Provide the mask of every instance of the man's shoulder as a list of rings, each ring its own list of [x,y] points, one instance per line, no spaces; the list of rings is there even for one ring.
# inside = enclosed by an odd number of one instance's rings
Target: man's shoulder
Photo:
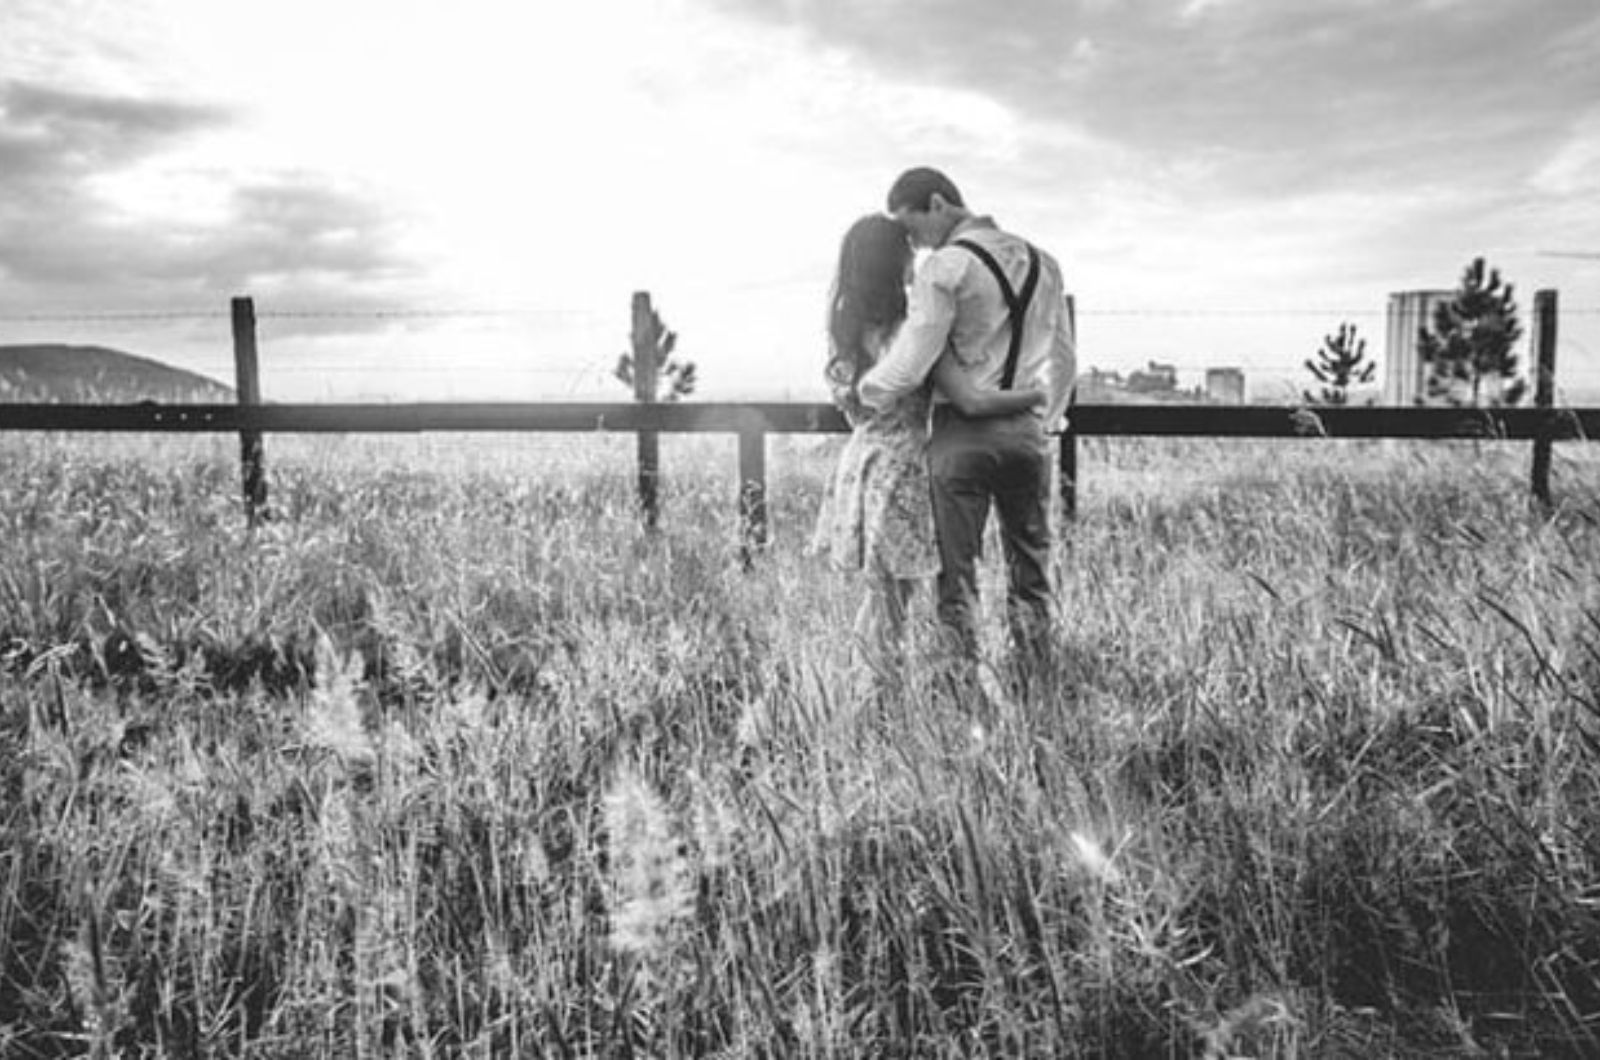
[[[1025,269],[1030,246],[1038,255],[1043,276],[1059,279],[1062,273],[1058,260],[1045,248],[1021,235],[989,224],[959,233],[948,243],[935,252],[944,270],[959,276],[976,257],[970,250],[958,245],[963,242],[973,243],[999,261],[1008,272]]]
[[[1058,283],[1062,275],[1062,270],[1058,260],[1051,252],[1037,242],[1016,233],[1003,230],[996,230],[998,239],[1005,242],[1007,246],[1014,248],[1017,254],[1025,256],[1030,248],[1037,254],[1043,278],[1055,278]]]
[[[953,286],[960,283],[974,256],[966,249],[958,245],[955,239],[931,250],[918,271],[918,279],[940,285]]]
[[[999,229],[985,217],[974,224],[969,224],[956,231],[947,242],[933,251],[927,261],[939,275],[953,280],[965,275],[979,256],[974,249],[991,258],[1007,258],[1014,249],[1020,249],[1022,244],[1016,237]]]

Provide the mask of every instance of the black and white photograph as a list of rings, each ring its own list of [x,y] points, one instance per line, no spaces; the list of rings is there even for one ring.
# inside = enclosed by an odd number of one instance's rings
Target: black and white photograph
[[[1600,1056],[1600,31],[1594,0],[142,0],[0,0],[0,1060],[519,1058],[1577,1059]]]

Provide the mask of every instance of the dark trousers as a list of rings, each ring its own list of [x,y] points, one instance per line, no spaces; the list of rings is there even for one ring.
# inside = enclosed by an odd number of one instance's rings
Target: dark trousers
[[[941,563],[938,615],[955,648],[970,662],[979,655],[977,569],[990,507],[996,510],[1008,573],[1007,620],[1019,663],[1027,667],[1039,660],[1048,642],[1051,618],[1049,499],[1050,473],[1047,441],[1037,417],[1027,413],[1006,417],[967,419],[948,406],[935,407],[930,453],[933,504]]]

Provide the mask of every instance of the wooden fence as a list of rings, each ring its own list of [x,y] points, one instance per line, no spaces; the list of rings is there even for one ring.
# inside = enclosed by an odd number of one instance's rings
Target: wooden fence
[[[640,498],[648,520],[657,512],[653,438],[659,433],[724,433],[738,436],[740,522],[746,547],[767,542],[765,439],[767,434],[846,432],[849,425],[832,405],[785,403],[588,403],[261,404],[253,306],[249,299],[234,299],[233,318],[238,404],[0,405],[0,430],[240,434],[243,494],[251,522],[258,519],[268,503],[262,437],[268,433],[513,432],[630,432],[653,442],[641,448]],[[1549,504],[1552,443],[1564,440],[1600,440],[1600,408],[1553,408],[1557,304],[1555,291],[1539,291],[1535,300],[1536,405],[1526,408],[1502,408],[1168,405],[1073,405],[1070,432],[1058,436],[1062,510],[1069,519],[1076,515],[1077,439],[1083,436],[1172,436],[1252,438],[1520,439],[1533,442],[1532,492]]]

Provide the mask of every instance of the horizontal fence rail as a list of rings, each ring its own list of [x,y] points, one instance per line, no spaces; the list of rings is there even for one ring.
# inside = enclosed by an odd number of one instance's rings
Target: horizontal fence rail
[[[1494,438],[1509,440],[1580,440],[1600,436],[1600,408],[1506,408],[1502,409],[1423,407],[1142,406],[1089,405],[1072,408],[1073,429],[1080,435],[1196,436],[1277,438],[1290,437],[1451,439]]]
[[[259,437],[266,433],[344,434],[349,433],[502,432],[677,434],[730,433],[739,435],[739,512],[746,563],[750,547],[767,541],[765,436],[770,433],[842,433],[851,427],[834,405],[813,403],[425,403],[403,404],[158,404],[149,402],[127,405],[0,405],[0,431],[237,433],[247,441],[243,455],[246,506],[253,524],[267,501]],[[1070,431],[1059,436],[1062,511],[1068,519],[1076,516],[1077,438],[1121,436],[1312,439],[1487,439],[1535,442],[1533,493],[1548,503],[1548,447],[1555,441],[1600,440],[1600,408],[1440,408],[1151,405],[1074,405],[1070,410]],[[653,475],[641,484],[641,501],[653,526],[656,501]]]
[[[0,405],[0,430],[177,433],[259,431],[264,433],[585,432],[736,433],[841,433],[851,428],[833,405],[816,403],[574,403],[274,404],[255,406],[221,404],[43,405]],[[1600,440],[1600,407],[1548,408],[1324,407],[1188,405],[1075,405],[1070,409],[1071,433],[1080,436],[1167,436],[1265,438],[1323,437],[1342,438],[1557,440]]]
[[[832,405],[776,403],[575,403],[483,403],[192,405],[0,405],[0,429],[159,432],[231,432],[245,430],[279,433],[533,432],[580,433],[600,431],[682,433],[737,433],[750,430],[774,433],[842,432],[850,426]]]
[[[747,563],[752,545],[765,544],[767,533],[765,436],[770,433],[839,433],[851,428],[839,411],[830,404],[774,403],[663,402],[656,400],[654,359],[659,323],[646,292],[633,299],[635,401],[627,403],[520,403],[268,404],[261,401],[253,300],[235,297],[231,305],[238,402],[233,404],[0,404],[0,431],[59,431],[188,433],[223,432],[239,434],[245,506],[253,526],[266,508],[263,433],[562,432],[627,432],[639,439],[639,493],[647,527],[657,525],[658,433],[732,433],[738,435],[739,487],[738,512]],[[1600,408],[1554,407],[1557,293],[1544,289],[1535,294],[1533,330],[1535,407],[1510,408],[1084,404],[1069,409],[1070,429],[1059,436],[1060,503],[1067,519],[1076,515],[1077,438],[1084,436],[1169,436],[1229,438],[1478,439],[1533,441],[1532,493],[1548,505],[1551,445],[1562,440],[1600,440]]]

